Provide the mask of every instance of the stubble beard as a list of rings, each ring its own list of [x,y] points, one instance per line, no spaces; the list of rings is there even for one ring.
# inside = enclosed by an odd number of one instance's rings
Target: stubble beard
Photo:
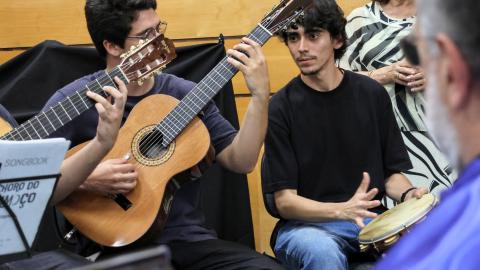
[[[307,76],[311,76],[318,75],[320,71],[320,69],[317,69],[309,71],[305,71],[301,69],[301,71],[300,69],[302,75]]]

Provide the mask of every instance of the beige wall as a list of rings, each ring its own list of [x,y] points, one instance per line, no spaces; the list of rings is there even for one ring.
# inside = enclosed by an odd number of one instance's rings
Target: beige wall
[[[91,44],[86,28],[83,11],[84,0],[23,0],[19,1],[0,1],[0,64],[17,55],[32,46],[46,39],[57,40],[68,45]],[[226,48],[232,47],[240,37],[248,33],[273,6],[279,0],[238,0],[234,1],[216,0],[158,0],[158,12],[161,18],[169,22],[166,35],[170,38],[175,40],[176,46],[180,46],[205,42],[215,42],[218,35],[222,32],[226,38]],[[248,176],[256,249],[261,252],[271,253],[269,246],[269,239],[275,220],[268,215],[264,208],[261,193],[259,170],[259,165],[256,170]],[[276,91],[297,74],[297,69],[284,45],[274,37],[264,47],[264,52],[268,60],[272,91]],[[248,91],[243,81],[243,76],[240,74],[234,77],[233,82],[240,121],[242,120],[249,101]],[[341,0],[337,1],[347,14],[354,8],[369,2],[364,0]]]

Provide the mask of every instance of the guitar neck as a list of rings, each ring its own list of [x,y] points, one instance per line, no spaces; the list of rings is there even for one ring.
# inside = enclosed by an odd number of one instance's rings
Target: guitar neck
[[[166,148],[181,132],[205,106],[233,77],[239,70],[227,62],[227,55],[192,89],[170,113],[162,120],[157,127],[162,134],[164,135],[162,145]],[[246,36],[261,45],[265,44],[272,35],[269,31],[260,24]]]
[[[116,75],[127,84],[129,82],[125,75],[119,66],[118,66],[112,70],[112,71],[89,83],[81,90],[72,95],[67,97],[49,109],[39,114],[25,122],[21,125],[1,137],[0,139],[5,140],[21,141],[26,140],[41,139],[47,137],[60,128],[77,117],[82,113],[94,106],[94,102],[85,94],[89,90],[105,97],[108,95],[101,89],[105,86],[115,86],[113,79]]]

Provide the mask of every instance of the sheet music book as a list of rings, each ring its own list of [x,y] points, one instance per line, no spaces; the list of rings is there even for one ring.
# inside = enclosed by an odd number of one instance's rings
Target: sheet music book
[[[53,139],[22,141],[0,141],[0,195],[9,206],[17,218],[19,224],[25,236],[26,243],[31,247],[35,238],[44,213],[53,193],[59,174],[61,165],[70,142],[62,138],[55,138]],[[0,256],[24,252],[28,251],[17,228],[14,221],[3,205],[0,205]]]

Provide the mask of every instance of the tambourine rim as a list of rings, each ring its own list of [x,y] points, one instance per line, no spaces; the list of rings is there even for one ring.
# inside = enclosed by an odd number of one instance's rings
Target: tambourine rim
[[[438,199],[435,195],[431,194],[433,197],[433,201],[430,205],[430,206],[420,213],[414,218],[409,221],[399,225],[399,226],[389,232],[375,238],[369,239],[361,239],[361,234],[359,234],[358,241],[361,244],[372,244],[385,239],[389,237],[393,236],[397,234],[406,228],[410,227],[412,225],[417,222],[422,218],[438,203]]]

